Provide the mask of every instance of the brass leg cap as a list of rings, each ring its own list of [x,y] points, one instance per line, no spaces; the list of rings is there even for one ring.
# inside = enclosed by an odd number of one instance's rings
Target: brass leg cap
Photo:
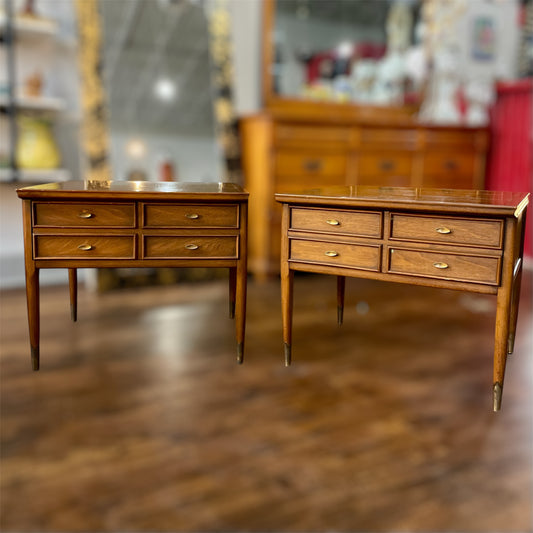
[[[70,309],[71,313],[71,319],[74,323],[75,322],[77,321],[77,310],[76,306],[71,305]]]
[[[39,349],[40,348],[36,347],[37,348],[31,347],[31,358],[32,370],[34,371],[38,371],[39,369],[39,363],[40,359],[39,354]]]
[[[508,354],[512,354],[514,350],[515,339],[515,335],[514,334],[510,334],[508,339],[507,348],[507,352]]]
[[[238,343],[237,344],[237,360],[238,364],[243,364],[244,352],[244,343],[242,342]]]
[[[500,411],[501,407],[502,395],[502,384],[498,383],[494,383],[493,390],[493,408],[494,412],[496,412]]]
[[[284,348],[285,366],[287,367],[291,365],[291,345],[287,343],[284,343]]]
[[[235,317],[235,303],[234,301],[230,301],[229,306],[229,317],[230,319],[234,319]]]
[[[338,308],[337,306],[337,322],[339,326],[343,324],[343,314],[344,308],[339,306]]]

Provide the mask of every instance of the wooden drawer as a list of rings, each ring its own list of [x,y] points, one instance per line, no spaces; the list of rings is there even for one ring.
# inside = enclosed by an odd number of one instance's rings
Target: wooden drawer
[[[390,128],[375,128],[365,127],[360,129],[360,139],[361,147],[373,146],[377,145],[384,148],[392,148],[413,149],[416,147],[418,139],[418,131],[414,129]]]
[[[82,259],[135,259],[135,239],[134,235],[128,236],[69,235],[68,236],[46,235],[39,235],[34,237],[34,259],[67,259],[71,258]]]
[[[341,153],[324,153],[308,151],[298,151],[280,150],[276,152],[274,166],[275,172],[278,176],[287,177],[301,176],[308,177],[323,177],[340,176],[344,182],[347,165],[347,157]]]
[[[354,268],[365,270],[379,271],[381,259],[381,245],[348,244],[332,243],[291,239],[290,242],[290,260],[294,261]]]
[[[485,257],[454,254],[443,252],[432,252],[398,248],[390,249],[389,258],[389,273],[406,274],[431,278],[471,282],[493,285],[499,285],[500,259],[495,257]]]
[[[41,226],[54,227],[70,227],[74,228],[91,227],[117,227],[130,228],[135,226],[135,206],[133,203],[125,204],[115,204],[107,203],[103,204],[93,203],[89,204],[81,203],[55,203],[33,202],[33,225],[37,227]]]
[[[473,152],[467,153],[454,152],[452,153],[426,152],[423,157],[423,170],[424,176],[440,176],[450,178],[454,176],[465,176],[471,179],[474,175],[475,157]]]
[[[208,227],[218,228],[222,227],[237,228],[239,224],[239,213],[237,205],[225,205],[179,204],[171,205],[169,204],[143,204],[143,227],[172,228]]]
[[[440,217],[398,214],[392,213],[391,218],[391,238],[404,240],[437,243],[481,246],[495,248],[501,248],[503,235],[503,224],[501,220],[490,220]]]
[[[343,127],[333,127],[323,126],[317,127],[287,124],[275,124],[273,138],[275,146],[288,147],[303,147],[308,148],[312,147],[321,148],[343,148],[347,147],[354,142],[355,134],[354,129]]]
[[[382,215],[378,212],[354,211],[302,208],[292,207],[291,214],[290,228],[294,230],[324,232],[330,234],[341,234],[367,237],[380,238],[382,234]]]
[[[451,129],[449,130],[427,129],[423,132],[426,145],[434,145],[458,148],[459,149],[474,149],[480,132],[472,131],[464,131]],[[481,135],[486,136],[482,131]]]
[[[358,159],[358,176],[386,177],[391,176],[410,176],[412,168],[412,156],[408,153],[393,153],[381,152],[377,153],[367,152],[361,154]]]
[[[236,259],[238,256],[238,236],[181,236],[145,235],[143,238],[142,254],[144,259],[170,258],[175,259],[185,258],[206,259]]]

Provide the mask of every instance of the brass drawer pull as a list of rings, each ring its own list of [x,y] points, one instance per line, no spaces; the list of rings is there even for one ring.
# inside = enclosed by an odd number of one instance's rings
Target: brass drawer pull
[[[313,172],[319,171],[322,167],[322,161],[320,160],[307,160],[303,162],[303,167],[306,171]]]
[[[325,254],[326,256],[331,257],[335,257],[339,255],[338,252],[334,251],[326,251]]]
[[[93,217],[93,215],[91,212],[87,211],[83,211],[78,214],[78,217],[84,219],[88,219]]]
[[[446,227],[440,227],[436,229],[436,232],[440,234],[448,234],[452,233],[452,230]]]
[[[89,244],[82,244],[84,245],[79,245],[78,248],[79,250],[88,251],[94,248],[93,247],[93,246]]]
[[[395,166],[393,161],[389,160],[382,160],[380,163],[380,170],[385,171],[389,171],[393,170]]]
[[[340,223],[338,220],[334,219],[328,219],[327,218],[326,223],[333,226],[337,226],[341,224]]]
[[[185,245],[185,248],[189,250],[195,250],[199,248],[199,246],[195,244],[189,244]]]
[[[433,263],[433,266],[439,269],[446,269],[450,266],[446,263],[442,262],[437,262]]]
[[[201,216],[200,215],[196,213],[193,213],[189,214],[185,214],[186,218],[191,219],[197,219]]]

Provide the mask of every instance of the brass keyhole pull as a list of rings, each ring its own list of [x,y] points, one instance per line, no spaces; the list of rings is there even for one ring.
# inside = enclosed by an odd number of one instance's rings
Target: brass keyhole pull
[[[91,212],[87,211],[81,211],[78,215],[78,217],[84,219],[88,219],[93,217],[93,215]]]
[[[394,169],[394,162],[389,160],[382,160],[380,163],[380,169],[384,171],[389,171]]]
[[[78,246],[78,248],[79,250],[88,251],[94,248],[93,247],[93,246],[89,244],[85,244]]]
[[[328,219],[327,218],[326,223],[333,226],[337,226],[341,224],[340,223],[338,220],[334,219]]]
[[[339,255],[338,252],[334,251],[326,251],[325,254],[326,256],[331,257],[335,257]]]
[[[322,162],[319,160],[306,160],[303,164],[304,169],[308,171],[312,172],[320,170],[322,166]]]
[[[442,262],[435,262],[437,263],[433,263],[433,266],[439,269],[446,269],[450,266],[446,263]]]
[[[448,234],[452,233],[452,230],[450,228],[444,227],[438,227],[440,228],[436,228],[436,232],[440,234]]]
[[[195,213],[191,213],[189,214],[185,214],[186,218],[191,219],[197,219],[201,216],[199,214]]]
[[[185,248],[189,250],[195,250],[199,248],[199,246],[195,244],[189,244],[185,245]]]

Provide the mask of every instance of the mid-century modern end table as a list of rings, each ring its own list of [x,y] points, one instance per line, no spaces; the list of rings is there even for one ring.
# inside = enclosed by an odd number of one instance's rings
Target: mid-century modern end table
[[[73,181],[23,187],[16,192],[23,201],[26,285],[32,368],[39,370],[39,270],[45,268],[68,268],[72,319],[77,320],[77,268],[125,267],[229,267],[230,316],[236,320],[237,360],[242,363],[244,351],[247,269],[247,217],[248,195],[239,185],[229,183],[128,182],[124,181]]]
[[[276,194],[276,200],[283,204],[281,272],[283,335],[286,365],[291,363],[291,340],[294,270],[337,275],[338,321],[342,322],[345,276],[383,280],[497,295],[493,382],[493,406],[495,411],[500,410],[507,354],[513,352],[519,300],[526,212],[529,194],[467,190],[363,187],[334,187]]]

